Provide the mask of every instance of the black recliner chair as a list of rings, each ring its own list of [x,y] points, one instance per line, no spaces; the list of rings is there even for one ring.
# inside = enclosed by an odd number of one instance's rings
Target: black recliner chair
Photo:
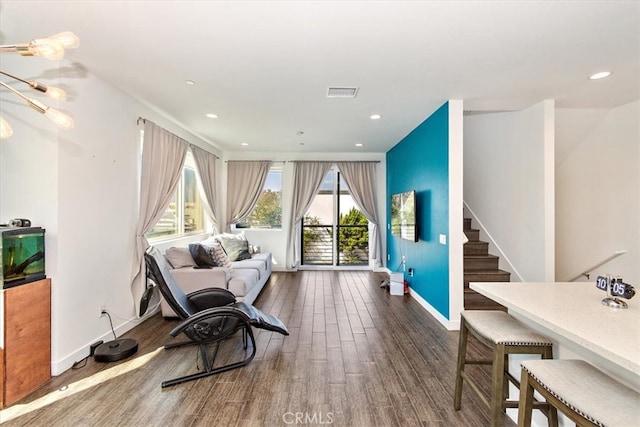
[[[287,328],[277,317],[265,314],[250,304],[238,302],[232,292],[219,288],[207,288],[186,295],[174,280],[163,256],[157,248],[149,247],[144,254],[148,282],[152,283],[148,289],[152,291],[154,285],[159,289],[165,300],[182,321],[169,332],[171,336],[176,337],[182,333],[187,337],[188,341],[165,345],[165,349],[172,348],[188,344],[198,344],[203,363],[203,370],[199,372],[167,381],[162,382],[162,388],[242,367],[250,363],[256,354],[255,339],[252,331],[252,327],[273,331],[289,336]],[[251,354],[241,361],[213,368],[220,342],[242,330],[245,353],[249,344],[251,347]],[[141,306],[141,316],[146,310],[150,292],[145,292]],[[207,357],[207,349],[209,344],[215,344],[212,358]]]

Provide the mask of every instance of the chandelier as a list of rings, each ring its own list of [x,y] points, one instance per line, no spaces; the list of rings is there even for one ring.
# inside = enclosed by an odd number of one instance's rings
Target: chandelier
[[[24,56],[40,56],[53,60],[59,60],[63,58],[66,49],[79,47],[79,39],[74,33],[67,31],[46,38],[34,39],[28,43],[0,46],[0,53],[14,52]],[[0,86],[24,100],[30,107],[43,114],[61,128],[68,129],[73,127],[73,118],[35,99],[29,97],[0,80]],[[49,96],[55,99],[62,100],[66,99],[66,93],[61,89],[31,80],[26,80],[0,69],[0,75],[25,84],[31,89]],[[0,115],[0,139],[6,139],[12,135],[13,130],[4,118]]]

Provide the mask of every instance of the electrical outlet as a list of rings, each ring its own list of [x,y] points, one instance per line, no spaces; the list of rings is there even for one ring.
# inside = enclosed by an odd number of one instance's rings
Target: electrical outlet
[[[409,277],[413,277],[414,273],[414,269],[413,268],[409,268],[408,271],[408,273]]]
[[[105,314],[107,310],[105,305],[100,305],[99,308],[99,318],[103,317]]]

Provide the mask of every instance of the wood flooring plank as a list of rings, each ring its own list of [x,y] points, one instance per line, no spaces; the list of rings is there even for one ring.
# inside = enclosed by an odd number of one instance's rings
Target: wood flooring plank
[[[311,353],[312,353],[312,360],[327,360],[327,343],[326,336],[324,332],[320,333],[313,333]]]
[[[344,384],[346,379],[346,375],[344,366],[344,362],[342,353],[342,349],[338,347],[327,348],[327,380],[329,384]]]
[[[319,332],[323,332],[326,330],[326,326],[325,317],[324,307],[323,306],[323,311],[315,313],[314,312],[313,321],[313,325],[312,329],[314,333]]]
[[[362,365],[360,359],[359,359],[355,342],[351,341],[342,341],[342,351],[345,373],[348,374],[362,374]]]
[[[348,402],[348,418],[347,425],[358,426],[371,426],[375,424],[372,408],[366,396],[366,393],[362,393],[366,386],[364,378],[362,374],[346,374],[346,392],[349,397]]]
[[[338,326],[336,323],[326,324],[326,332],[325,330],[327,348],[334,347],[340,347],[340,335]]]

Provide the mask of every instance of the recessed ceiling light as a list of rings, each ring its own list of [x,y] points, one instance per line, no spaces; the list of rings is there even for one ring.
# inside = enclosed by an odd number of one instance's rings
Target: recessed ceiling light
[[[370,116],[370,119],[375,120],[377,120],[381,118],[383,116],[379,114],[374,114]]]
[[[594,80],[605,78],[611,75],[611,72],[607,71],[603,71],[592,75],[589,77],[589,79]]]
[[[213,113],[209,113],[205,115],[207,116],[206,117],[214,119],[219,117],[217,116],[219,115],[217,115]]]
[[[356,143],[355,146],[357,147],[361,147],[365,144],[361,143]]]
[[[249,144],[245,142],[243,142],[242,141],[241,146],[248,146]]]
[[[304,134],[304,131],[298,131],[297,130],[296,135],[300,136]]]
[[[192,80],[185,80],[185,82],[187,85],[194,86],[195,84],[196,83]]]

